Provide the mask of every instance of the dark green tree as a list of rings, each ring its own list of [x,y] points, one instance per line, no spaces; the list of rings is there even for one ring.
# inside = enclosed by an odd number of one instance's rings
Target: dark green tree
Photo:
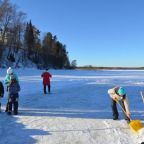
[[[39,37],[40,35],[40,31],[34,26],[33,26],[31,21],[28,23],[27,23],[25,32],[24,37],[24,42],[25,48],[27,52],[27,57],[35,63],[37,63],[35,64],[39,63],[41,48],[41,42]]]
[[[27,50],[27,54],[28,58],[32,60],[32,58],[34,51],[35,41],[33,27],[31,21],[28,23],[27,23],[24,37],[25,45],[25,46]]]

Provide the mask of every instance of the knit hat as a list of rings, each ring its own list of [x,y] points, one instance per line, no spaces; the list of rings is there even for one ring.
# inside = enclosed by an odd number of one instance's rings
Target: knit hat
[[[126,94],[125,91],[126,90],[122,87],[120,87],[117,92],[120,96],[122,96]]]
[[[13,73],[13,70],[10,66],[7,70],[7,74],[9,74],[9,75]]]

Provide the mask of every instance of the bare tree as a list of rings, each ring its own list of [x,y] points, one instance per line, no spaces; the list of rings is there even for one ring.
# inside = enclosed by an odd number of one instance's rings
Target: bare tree
[[[4,48],[8,48],[8,53],[7,58],[14,59],[14,53],[17,53],[19,48],[21,48],[22,47],[23,35],[25,27],[24,21],[26,16],[26,14],[22,12],[17,12],[17,8],[16,5],[12,5],[9,0],[3,0],[1,5],[0,6],[0,57],[1,59],[4,49]]]
[[[7,44],[9,48],[12,48],[13,52],[17,53],[18,51],[18,49],[22,48],[23,39],[23,35],[25,28],[25,22],[24,24],[25,14],[22,12],[18,12],[14,11],[13,20],[13,21],[10,27],[9,28],[9,32],[7,38]]]
[[[0,41],[1,45],[0,50],[0,58],[1,58],[3,51],[4,46],[7,42],[7,38],[8,32],[9,27],[12,22],[13,16],[13,7],[10,5],[9,0],[3,0],[1,5],[0,8]]]

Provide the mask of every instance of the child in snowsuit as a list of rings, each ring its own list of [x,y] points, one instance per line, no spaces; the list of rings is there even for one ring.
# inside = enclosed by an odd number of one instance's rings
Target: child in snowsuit
[[[46,91],[46,86],[48,86],[48,92],[50,93],[51,92],[50,79],[52,76],[48,71],[48,69],[46,69],[46,71],[42,73],[41,77],[43,78],[43,86],[44,94],[48,93]]]
[[[2,82],[0,80],[0,100],[4,95],[4,88]],[[1,110],[1,101],[0,103],[0,112]]]
[[[13,75],[18,83],[19,83],[19,81],[17,75],[14,73],[12,68],[10,66],[7,70],[7,73],[5,77],[4,82],[7,86],[7,90],[8,92],[8,87],[10,82],[10,78],[12,74]],[[8,112],[8,103],[7,101],[6,108],[5,112]]]
[[[123,113],[125,120],[127,120],[127,122],[130,122],[130,114],[127,100],[125,91],[123,87],[115,87],[113,88],[108,90],[108,94],[110,95],[112,104],[111,107],[112,105],[113,119],[113,120],[117,120],[119,115],[118,113],[117,106],[116,107],[117,102],[121,105]]]
[[[12,75],[10,77],[10,81],[8,87],[8,113],[10,116],[12,112],[12,108],[13,108],[13,112],[16,116],[18,113],[18,103],[19,93],[18,93],[20,90],[20,86],[18,82],[17,82],[15,77]]]

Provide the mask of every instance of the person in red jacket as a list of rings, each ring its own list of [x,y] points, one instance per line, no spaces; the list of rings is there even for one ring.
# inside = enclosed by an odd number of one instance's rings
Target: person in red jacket
[[[48,71],[48,69],[46,69],[46,71],[42,73],[41,77],[43,78],[43,86],[44,94],[48,93],[46,92],[46,88],[48,85],[48,91],[50,94],[51,90],[50,83],[50,79],[52,76]]]

